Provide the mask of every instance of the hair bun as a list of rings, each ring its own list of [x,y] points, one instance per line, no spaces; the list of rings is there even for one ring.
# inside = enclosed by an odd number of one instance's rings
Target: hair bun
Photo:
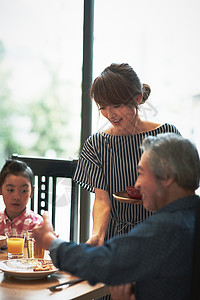
[[[143,84],[142,90],[143,96],[141,103],[141,104],[145,103],[149,96],[151,92],[151,89],[149,85],[147,84]]]

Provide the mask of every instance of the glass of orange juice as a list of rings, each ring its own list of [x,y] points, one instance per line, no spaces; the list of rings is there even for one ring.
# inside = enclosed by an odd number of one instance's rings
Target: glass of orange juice
[[[22,258],[23,256],[24,250],[24,246],[25,234],[20,234],[22,235],[15,233],[17,234],[6,234],[7,240],[6,238],[7,243],[8,253],[8,258],[12,258],[10,259],[17,258]]]

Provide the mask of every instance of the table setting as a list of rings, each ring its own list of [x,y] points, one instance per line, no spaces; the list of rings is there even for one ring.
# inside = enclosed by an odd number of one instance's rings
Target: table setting
[[[28,243],[27,237],[24,241],[22,254],[21,248],[15,245],[11,247],[6,243],[10,237],[0,236],[0,299],[7,300],[33,300],[42,298],[43,300],[52,299],[50,300],[68,299],[80,299],[84,300],[98,298],[108,293],[108,287],[101,283],[91,286],[86,280],[74,276],[69,273],[58,270],[53,264],[48,251],[44,251],[38,249],[39,245],[35,246],[35,240],[30,240],[34,243]],[[12,243],[20,244],[17,236],[16,240],[12,240]],[[32,239],[31,233],[28,237]],[[13,259],[11,256],[13,253]]]

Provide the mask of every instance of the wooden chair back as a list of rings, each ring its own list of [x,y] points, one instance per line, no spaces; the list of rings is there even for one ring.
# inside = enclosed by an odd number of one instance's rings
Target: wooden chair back
[[[58,187],[58,180],[70,179],[70,187],[68,183],[66,187],[68,190],[65,196],[70,195],[71,208],[70,217],[70,235],[69,239],[72,241],[77,241],[78,237],[78,212],[79,190],[79,185],[75,183],[72,179],[77,165],[77,160],[72,160],[54,159],[39,157],[30,157],[14,154],[13,154],[11,158],[23,161],[31,168],[35,176],[35,189],[33,198],[31,200],[31,210],[35,211],[42,216],[43,210],[49,211],[51,204],[52,208],[51,214],[52,216],[52,223],[55,229],[56,206]]]

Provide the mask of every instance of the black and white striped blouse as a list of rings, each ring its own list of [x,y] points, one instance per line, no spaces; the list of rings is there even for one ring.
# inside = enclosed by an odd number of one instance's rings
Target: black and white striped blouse
[[[141,148],[142,140],[149,135],[155,136],[160,133],[173,132],[179,134],[179,133],[175,126],[169,124],[165,124],[153,130],[133,135],[116,136],[107,134],[102,132],[94,134],[87,139],[82,150],[74,177],[74,180],[84,188],[91,192],[94,192],[94,188],[96,188],[108,191],[111,201],[111,216],[107,233],[107,239],[117,235],[126,233],[135,225],[151,214],[145,210],[142,205],[122,203],[113,198],[113,193],[126,190],[126,187],[134,185],[138,175],[137,168],[142,152]]]

